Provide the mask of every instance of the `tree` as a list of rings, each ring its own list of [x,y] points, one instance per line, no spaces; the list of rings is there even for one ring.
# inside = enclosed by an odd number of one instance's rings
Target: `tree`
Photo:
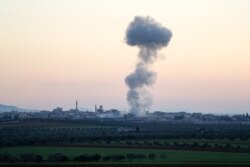
[[[99,154],[95,154],[91,155],[87,154],[83,154],[83,155],[76,156],[74,159],[75,161],[86,162],[99,161],[101,159],[101,155]]]
[[[19,160],[22,162],[42,162],[43,161],[43,157],[40,155],[31,153],[28,153],[24,154],[20,154],[19,156]]]
[[[66,155],[59,153],[54,153],[56,154],[52,154],[48,156],[48,160],[51,162],[64,162],[68,161],[68,157]]]
[[[208,147],[208,142],[207,144],[206,142],[202,144],[201,147],[205,148]]]
[[[165,146],[169,146],[169,145],[168,141],[165,141],[164,144]]]
[[[6,153],[2,153],[4,154],[0,154],[0,162],[4,162],[13,163],[17,161],[17,158],[13,155]]]
[[[133,154],[129,153],[127,155],[126,153],[126,158],[130,161],[132,161],[134,157]]]
[[[156,145],[160,145],[162,144],[158,141],[153,141],[153,144]]]
[[[42,162],[44,160],[42,156],[40,155],[34,155],[33,159],[35,163],[36,162]]]
[[[133,143],[130,141],[126,141],[127,146],[128,145],[132,145]]]
[[[138,154],[137,157],[139,160],[143,160],[147,158],[146,157],[144,154]]]
[[[168,155],[162,154],[160,156],[160,160],[161,158],[164,162],[166,160],[167,156]]]
[[[84,162],[88,160],[87,159],[86,155],[81,155],[77,156],[73,159],[76,161]]]
[[[153,161],[157,156],[155,155],[157,154],[152,153],[148,155],[148,158]]]
[[[99,161],[101,159],[101,155],[99,154],[96,154],[92,155],[92,160],[95,161]]]
[[[121,161],[125,159],[126,157],[124,155],[120,154],[111,154],[113,155],[105,156],[103,160],[107,161],[108,160],[117,161]]]
[[[137,124],[136,126],[136,132],[139,133],[140,132],[140,128]]]
[[[6,153],[2,153],[4,154],[0,154],[0,162],[4,162],[13,163],[17,161],[17,160],[16,156]]]
[[[111,160],[111,156],[107,155],[102,158],[104,160],[102,161],[107,161]]]

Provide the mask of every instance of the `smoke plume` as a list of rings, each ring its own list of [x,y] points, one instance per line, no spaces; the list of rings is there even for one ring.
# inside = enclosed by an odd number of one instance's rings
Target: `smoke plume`
[[[153,103],[151,97],[147,91],[147,87],[149,87],[153,85],[156,79],[156,72],[150,70],[150,65],[154,63],[157,58],[157,50],[159,50],[163,47],[167,46],[172,36],[172,32],[166,28],[162,26],[153,19],[149,17],[144,17],[136,16],[132,22],[129,25],[126,31],[126,43],[131,46],[138,46],[140,50],[138,55],[139,61],[136,65],[135,70],[125,78],[125,82],[129,88],[127,95],[127,100],[130,106],[130,113],[137,115],[143,115],[145,110]]]

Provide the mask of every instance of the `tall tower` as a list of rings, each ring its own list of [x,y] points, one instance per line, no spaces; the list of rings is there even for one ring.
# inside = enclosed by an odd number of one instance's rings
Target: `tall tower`
[[[76,106],[75,110],[78,111],[78,101],[76,101]]]

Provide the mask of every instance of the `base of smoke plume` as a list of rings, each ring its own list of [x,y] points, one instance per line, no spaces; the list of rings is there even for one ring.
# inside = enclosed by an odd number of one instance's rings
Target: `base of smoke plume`
[[[130,89],[128,92],[127,96],[127,100],[130,106],[129,113],[130,113],[136,116],[144,116],[149,109],[150,111],[150,106],[151,106],[153,102],[151,93],[150,92],[149,88],[145,87],[141,87],[141,88],[134,89]]]

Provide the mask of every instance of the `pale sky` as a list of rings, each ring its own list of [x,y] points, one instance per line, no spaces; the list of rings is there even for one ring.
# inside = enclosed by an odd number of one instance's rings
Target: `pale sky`
[[[84,1],[48,0],[0,0],[0,104],[14,105],[25,108],[52,109],[58,106],[68,109],[74,107],[75,100],[78,100],[80,107],[85,107],[93,110],[94,104],[102,104],[105,109],[114,108],[127,111],[126,93],[128,89],[124,82],[124,78],[133,71],[137,58],[138,48],[126,45],[124,38],[126,28],[136,15],[150,16],[173,32],[173,36],[167,48],[163,48],[159,53],[161,58],[154,63],[152,69],[157,72],[157,80],[151,91],[154,101],[150,111],[159,110],[170,112],[181,111],[211,113],[237,113],[250,112],[250,0],[244,0],[113,0],[88,0]]]

